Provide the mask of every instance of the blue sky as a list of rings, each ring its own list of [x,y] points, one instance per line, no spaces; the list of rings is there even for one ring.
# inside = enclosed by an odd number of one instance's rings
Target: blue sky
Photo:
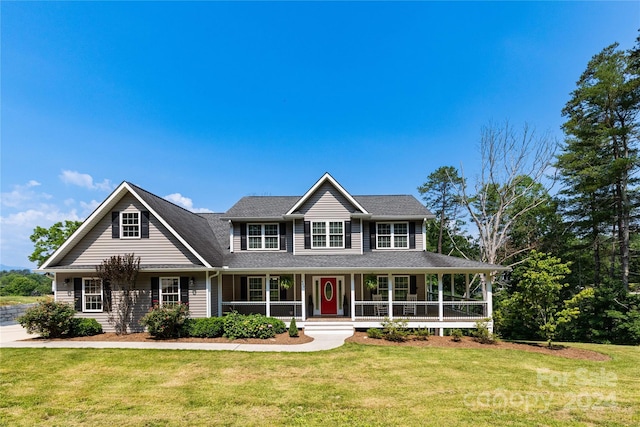
[[[33,267],[26,257],[34,250],[28,237],[36,225],[47,227],[63,219],[83,220],[124,179],[193,210],[222,212],[244,195],[301,195],[327,170],[352,194],[413,194],[430,172],[443,165],[463,166],[467,176],[473,176],[481,126],[506,120],[519,127],[526,122],[561,139],[561,110],[590,58],[610,43],[619,42],[622,48],[632,48],[640,25],[640,2],[440,2],[283,2],[279,3],[165,2],[1,2],[1,241],[0,264]]]

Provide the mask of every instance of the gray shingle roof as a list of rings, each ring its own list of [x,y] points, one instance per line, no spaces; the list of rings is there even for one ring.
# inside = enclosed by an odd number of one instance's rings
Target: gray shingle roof
[[[417,216],[426,217],[433,217],[432,213],[413,196],[409,195],[365,195],[352,197],[373,216],[386,217],[413,217]],[[225,213],[224,218],[281,218],[299,200],[301,196],[248,196],[241,199]]]
[[[145,202],[159,215],[199,254],[213,267],[221,265],[222,259],[222,252],[221,247],[211,227],[206,219],[153,194],[135,185],[128,183]]]
[[[251,270],[255,269],[276,271],[283,269],[332,269],[369,270],[373,273],[377,270],[407,270],[428,272],[433,271],[440,271],[449,269],[475,271],[505,270],[505,268],[475,261],[422,251],[377,251],[373,252],[366,252],[362,255],[296,255],[286,252],[270,252],[250,253],[246,252],[226,254],[223,261],[230,269]]]

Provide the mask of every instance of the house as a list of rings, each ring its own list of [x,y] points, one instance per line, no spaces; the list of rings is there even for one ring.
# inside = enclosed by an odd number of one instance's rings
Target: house
[[[192,317],[221,316],[233,309],[241,313],[260,313],[287,321],[294,317],[300,327],[307,327],[321,319],[339,321],[357,328],[377,327],[385,317],[407,319],[410,327],[447,328],[469,328],[492,315],[491,277],[506,268],[427,251],[426,224],[434,215],[414,197],[409,195],[352,195],[327,172],[303,196],[244,196],[225,213],[193,213],[125,181],[90,215],[78,229],[39,269],[54,276],[55,300],[74,304],[79,316],[96,318],[106,330],[114,330],[108,319],[106,298],[117,300],[118,288],[108,291],[95,276],[96,266],[111,256],[133,253],[142,260],[134,294],[136,299],[130,329],[140,329],[138,322],[156,300],[161,304],[176,302],[189,303]]]

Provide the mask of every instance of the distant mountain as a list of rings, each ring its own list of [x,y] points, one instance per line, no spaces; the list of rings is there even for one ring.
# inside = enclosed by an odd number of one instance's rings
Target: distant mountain
[[[0,264],[0,271],[20,270],[30,270],[31,272],[32,268],[30,267],[25,267],[9,266],[2,264]]]

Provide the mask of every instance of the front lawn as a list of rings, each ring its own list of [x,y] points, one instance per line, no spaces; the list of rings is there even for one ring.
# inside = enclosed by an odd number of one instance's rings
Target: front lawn
[[[579,345],[609,354],[613,360],[602,362],[569,359],[513,350],[391,347],[371,346],[350,343],[336,350],[314,353],[244,353],[240,352],[91,349],[0,349],[0,425],[25,426],[37,425],[148,426],[188,425],[347,425],[351,426],[390,425],[640,425],[640,383],[638,376],[640,348],[634,347]]]

